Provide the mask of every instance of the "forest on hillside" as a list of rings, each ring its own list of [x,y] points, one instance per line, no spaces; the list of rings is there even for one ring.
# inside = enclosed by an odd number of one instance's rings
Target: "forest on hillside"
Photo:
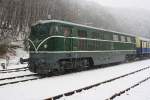
[[[30,28],[32,24],[39,20],[43,20],[48,19],[49,16],[51,16],[51,19],[57,19],[69,21],[81,24],[92,26],[116,31],[125,32],[130,33],[128,34],[142,35],[146,37],[150,37],[149,35],[150,31],[150,23],[146,23],[148,17],[150,17],[150,13],[148,16],[147,13],[141,15],[145,16],[147,17],[136,17],[136,19],[133,17],[139,15],[136,11],[133,15],[132,13],[135,11],[131,11],[132,16],[128,16],[128,14],[122,14],[122,10],[120,9],[106,8],[95,2],[87,0],[0,0],[0,39],[1,43],[6,40],[7,42],[13,40],[15,40],[19,38],[23,39],[29,36]]]

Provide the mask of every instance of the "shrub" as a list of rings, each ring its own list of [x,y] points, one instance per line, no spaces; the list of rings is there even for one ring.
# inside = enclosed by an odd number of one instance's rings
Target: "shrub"
[[[27,51],[29,50],[29,41],[26,39],[25,38],[23,43],[24,45],[24,50]]]
[[[10,45],[4,44],[0,44],[0,55],[2,55],[6,53],[7,53],[9,46]]]

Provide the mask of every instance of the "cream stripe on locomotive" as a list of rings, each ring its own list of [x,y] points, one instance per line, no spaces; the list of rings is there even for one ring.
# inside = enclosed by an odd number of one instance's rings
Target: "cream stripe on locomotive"
[[[37,49],[35,45],[31,39],[28,39],[28,41],[30,41],[34,48],[37,53]]]
[[[94,53],[95,52],[119,52],[117,51],[122,52],[128,52],[126,51],[131,52],[137,51],[135,50],[104,50],[102,51],[40,51],[36,52],[34,51],[30,51],[30,53],[75,53],[88,52],[89,53],[90,52]]]
[[[86,40],[99,41],[103,41],[107,42],[105,41],[110,42],[114,42],[127,43],[134,44],[136,43],[128,42],[123,42],[119,41],[105,40],[99,39],[85,38],[75,37],[71,37],[59,36],[55,35],[57,36],[51,36],[44,39],[37,47],[36,49],[36,47],[32,41],[33,40],[28,39],[32,44],[33,45],[36,52],[37,52],[39,48],[43,43],[49,39],[56,37],[63,38],[76,39]]]

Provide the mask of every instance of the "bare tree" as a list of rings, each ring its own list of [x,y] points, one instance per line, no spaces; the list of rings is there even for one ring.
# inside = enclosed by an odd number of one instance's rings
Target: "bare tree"
[[[129,23],[123,22],[121,18],[118,18],[110,12],[110,10],[105,8],[94,2],[90,2],[86,0],[0,0],[0,40],[4,39],[8,37],[15,39],[18,37],[24,38],[28,36],[29,34],[30,28],[33,23],[34,23],[38,20],[48,19],[48,15],[51,15],[52,19],[57,19],[75,22],[76,23],[84,24],[97,27],[119,31],[123,31],[124,33],[124,30],[128,29],[127,24]],[[147,30],[144,28],[140,29],[139,33],[140,32],[149,32],[148,28],[149,30],[150,25],[144,23],[141,25],[146,25],[147,29]],[[137,32],[136,29],[136,25],[133,30],[129,30],[126,32]],[[119,26],[124,25],[125,23],[126,27],[121,27]]]

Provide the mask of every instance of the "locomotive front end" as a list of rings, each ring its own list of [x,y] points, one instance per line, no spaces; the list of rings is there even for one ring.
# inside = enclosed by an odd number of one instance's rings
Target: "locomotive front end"
[[[62,69],[59,66],[59,59],[63,58],[64,57],[64,53],[57,52],[59,51],[63,51],[64,49],[64,39],[62,37],[64,36],[60,36],[60,31],[61,29],[57,26],[59,26],[58,24],[52,21],[49,21],[49,23],[45,22],[40,22],[36,24],[31,27],[31,32],[28,40],[29,40],[30,49],[29,50],[30,52],[29,57],[30,55],[29,62],[29,70],[32,72],[42,74],[48,74],[52,72],[56,73],[60,71]]]
[[[49,73],[50,71],[50,65],[48,61],[47,55],[48,54],[44,52],[47,50],[48,46],[47,42],[45,42],[45,40],[48,36],[50,31],[50,24],[36,24],[38,25],[33,25],[31,28],[31,32],[29,38],[29,45],[30,47],[29,52],[30,50],[29,57],[30,55],[29,62],[29,70],[32,72],[41,74],[45,73]]]
[[[49,74],[47,73],[51,72],[50,67],[50,65],[46,58],[42,56],[45,56],[46,54],[32,53],[30,53],[29,67],[29,70],[32,72],[41,74],[45,73]]]

